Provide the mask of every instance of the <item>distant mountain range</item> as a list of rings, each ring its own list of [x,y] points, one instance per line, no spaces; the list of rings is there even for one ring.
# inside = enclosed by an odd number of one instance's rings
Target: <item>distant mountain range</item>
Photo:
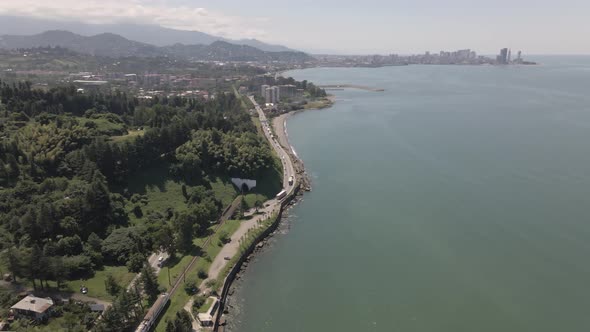
[[[145,57],[165,56],[204,61],[264,61],[295,62],[300,63],[314,60],[314,58],[302,52],[290,51],[266,51],[247,45],[238,45],[224,41],[215,41],[210,44],[195,44],[187,45],[179,43],[169,46],[157,46],[146,43],[130,40],[119,35],[111,33],[103,33],[91,36],[84,36],[67,31],[53,30],[30,36],[16,35],[6,35],[0,36],[0,48],[8,49],[31,48],[53,46],[58,46],[72,50],[79,53],[109,57],[128,57],[132,56]]]
[[[249,39],[233,40],[211,35],[197,31],[190,31],[171,29],[155,25],[129,24],[90,24],[79,22],[65,22],[29,17],[7,16],[0,16],[0,34],[11,35],[30,35],[39,34],[45,31],[54,30],[60,30],[69,31],[84,36],[90,36],[99,35],[103,33],[109,33],[118,35],[130,40],[162,47],[177,44],[193,45],[198,44],[203,44],[208,45],[218,41],[223,41],[234,44],[251,46],[267,52],[284,52],[295,51],[284,46],[265,43],[254,39]]]
[[[88,37],[75,34],[71,32],[54,30],[31,36],[9,35],[0,36],[0,48],[10,49],[43,47],[50,46],[58,46],[70,49],[79,53],[89,54],[99,56],[122,57],[140,55],[148,57],[161,55],[160,50],[156,46],[128,40],[118,35],[106,33]]]

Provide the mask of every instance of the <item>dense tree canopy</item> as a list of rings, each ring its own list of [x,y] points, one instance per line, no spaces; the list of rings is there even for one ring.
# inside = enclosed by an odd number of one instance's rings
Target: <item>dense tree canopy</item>
[[[134,272],[140,269],[145,258],[153,251],[163,249],[169,252],[190,251],[194,236],[204,234],[212,222],[216,221],[223,206],[205,186],[184,194],[188,211],[146,211],[145,216],[140,204],[133,209],[134,218],[142,218],[146,221],[139,225],[131,224],[127,205],[137,203],[137,197],[126,191],[129,177],[159,161],[169,166],[170,175],[188,183],[199,184],[209,175],[253,177],[272,165],[271,149],[256,135],[256,128],[234,94],[219,94],[211,101],[180,98],[157,98],[141,102],[122,93],[102,94],[79,94],[72,85],[44,90],[34,88],[27,82],[12,84],[0,82],[0,243],[6,264],[15,276],[39,281],[35,286],[43,287],[47,280],[60,281],[90,276],[105,264],[126,265]],[[141,135],[127,135],[129,128]]]

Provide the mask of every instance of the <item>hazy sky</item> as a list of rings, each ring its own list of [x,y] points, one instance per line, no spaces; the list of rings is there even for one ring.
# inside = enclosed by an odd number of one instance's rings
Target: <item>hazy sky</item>
[[[209,1],[187,0],[0,0],[0,14],[33,16],[61,20],[80,20],[93,23],[135,22],[160,24],[167,27],[201,31],[230,38],[255,38],[309,51],[335,51],[349,53],[421,53],[427,50],[433,51],[471,48],[481,53],[492,54],[502,47],[520,49],[529,54],[590,54],[590,0],[367,0],[357,1],[327,0],[213,0]]]

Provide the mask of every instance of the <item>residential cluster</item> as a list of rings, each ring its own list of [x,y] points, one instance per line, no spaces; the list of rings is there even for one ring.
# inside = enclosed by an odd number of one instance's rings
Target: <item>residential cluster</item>
[[[190,74],[181,74],[175,75],[171,74],[149,73],[138,74],[134,73],[125,73],[113,72],[101,73],[79,72],[69,74],[67,80],[82,89],[98,89],[105,86],[114,86],[138,92],[138,97],[142,98],[156,95],[201,97],[205,99],[209,99],[209,91],[229,82],[237,81],[245,78],[241,77],[211,78],[212,77],[196,77]]]
[[[292,98],[303,97],[304,89],[299,89],[294,85],[290,84],[275,86],[270,86],[265,84],[261,86],[260,94],[265,100],[265,104],[278,104],[282,98]]]

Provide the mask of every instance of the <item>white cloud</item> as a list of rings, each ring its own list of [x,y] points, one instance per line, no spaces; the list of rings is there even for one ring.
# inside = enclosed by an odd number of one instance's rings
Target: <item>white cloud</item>
[[[266,38],[266,31],[262,28],[266,20],[262,18],[245,18],[225,15],[221,13],[213,12],[201,7],[165,5],[162,1],[130,0],[0,0],[0,15],[29,16],[56,20],[79,21],[96,24],[107,23],[130,23],[157,24],[166,27],[187,30],[195,30],[229,38]]]

